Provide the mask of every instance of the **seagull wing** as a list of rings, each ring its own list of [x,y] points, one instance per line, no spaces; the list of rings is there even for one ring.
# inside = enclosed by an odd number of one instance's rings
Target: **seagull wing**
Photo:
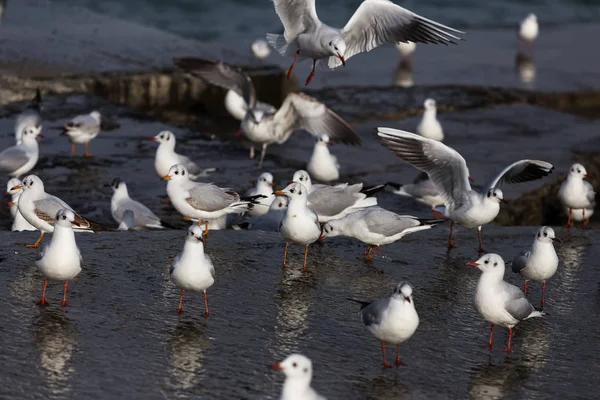
[[[411,41],[417,43],[447,44],[452,43],[456,44],[455,40],[462,40],[450,32],[458,33],[462,32],[420,16],[387,0],[364,0],[341,32],[347,47],[344,56],[346,60],[359,53],[369,51],[385,43],[394,43]],[[329,68],[336,68],[342,64],[338,57],[329,57]]]
[[[338,141],[343,143],[356,145],[361,143],[361,138],[346,121],[323,104],[312,97],[301,93],[290,93],[284,101],[281,107],[273,116],[274,130],[278,135],[277,142],[281,143],[285,142],[294,131],[298,129],[302,129],[315,136],[326,134],[334,141]]]
[[[173,61],[176,66],[209,83],[226,89],[234,91],[241,96],[250,108],[254,108],[256,101],[256,94],[254,86],[250,77],[240,68],[219,61],[207,59],[191,57],[183,57],[179,58],[174,58]]]
[[[550,174],[554,168],[552,164],[544,161],[534,160],[520,160],[508,166],[488,184],[488,190],[493,188],[503,183],[520,183],[540,179]]]
[[[273,0],[275,10],[281,21],[284,27],[284,37],[288,43],[292,41],[301,33],[305,31],[309,28],[319,24],[320,22],[316,13],[315,0]]]
[[[435,185],[449,212],[470,201],[468,193],[472,190],[468,178],[468,170],[464,158],[455,150],[437,141],[425,138],[415,134],[390,128],[378,128],[378,135],[383,144],[398,156],[415,167],[427,173]]]

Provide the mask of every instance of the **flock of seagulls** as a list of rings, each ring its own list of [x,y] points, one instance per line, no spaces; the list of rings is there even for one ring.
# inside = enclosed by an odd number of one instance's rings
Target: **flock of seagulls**
[[[177,313],[182,314],[184,291],[204,292],[205,316],[209,315],[207,291],[215,282],[215,267],[204,249],[210,228],[230,227],[279,231],[285,243],[282,266],[288,269],[288,249],[291,244],[304,246],[303,270],[307,268],[309,246],[318,241],[337,236],[353,237],[367,245],[362,258],[370,262],[383,246],[393,243],[411,233],[428,230],[449,220],[450,226],[449,248],[455,246],[451,232],[455,223],[478,231],[479,253],[483,253],[482,227],[495,219],[505,199],[499,185],[542,179],[555,168],[547,161],[523,159],[506,166],[480,193],[472,188],[466,161],[457,151],[442,143],[445,134],[436,115],[436,101],[427,98],[422,119],[416,129],[417,134],[384,127],[376,129],[381,144],[427,176],[410,185],[388,184],[394,193],[410,197],[434,210],[431,219],[393,213],[378,206],[376,195],[387,185],[366,187],[361,184],[336,183],[340,176],[340,163],[327,147],[333,141],[359,146],[361,139],[351,126],[324,104],[303,93],[290,93],[279,108],[258,101],[251,78],[239,68],[220,61],[186,57],[174,59],[175,65],[208,83],[226,89],[225,107],[240,123],[240,132],[260,150],[259,168],[271,143],[285,143],[292,133],[302,129],[317,139],[306,170],[296,171],[287,187],[274,191],[275,179],[269,171],[260,174],[253,189],[244,194],[209,183],[195,181],[211,173],[175,150],[176,136],[165,130],[150,139],[158,143],[155,159],[156,174],[165,180],[170,203],[190,225],[183,248],[170,268],[171,281],[181,289]],[[445,44],[459,42],[462,32],[430,20],[386,0],[364,0],[343,29],[332,28],[318,20],[314,1],[272,0],[284,27],[284,35],[267,35],[268,43],[283,55],[293,57],[288,77],[299,59],[313,60],[313,68],[305,83],[312,80],[317,63],[325,61],[331,69],[344,65],[350,57],[388,43],[395,44],[408,63],[417,43]],[[75,232],[113,231],[81,216],[63,200],[46,192],[44,182],[31,172],[39,157],[38,141],[42,128],[40,91],[15,122],[15,145],[0,152],[0,173],[8,177],[7,190],[14,231],[39,230],[39,239],[26,247],[38,247],[46,233],[53,233],[52,238],[38,253],[35,263],[44,278],[42,296],[36,304],[47,306],[46,289],[49,280],[64,282],[61,305],[66,307],[68,282],[81,272],[82,257],[76,243]],[[525,280],[522,290],[504,281],[505,263],[500,255],[489,253],[468,264],[482,271],[475,293],[475,308],[491,325],[489,344],[491,348],[494,325],[509,328],[507,351],[511,349],[513,327],[524,320],[545,315],[545,311],[535,308],[526,297],[529,281],[542,282],[542,307],[547,281],[556,273],[559,261],[552,243],[559,241],[551,227],[541,227],[530,249],[516,256],[509,266]],[[384,368],[390,367],[386,357],[386,345],[396,345],[395,365],[402,365],[399,346],[417,332],[419,320],[410,283],[399,282],[389,297],[369,302],[351,299],[361,305],[360,317],[367,330],[381,342]],[[116,178],[107,186],[112,187],[111,213],[120,231],[173,228],[143,204],[130,198],[125,181]],[[557,195],[568,216],[568,224],[581,220],[586,227],[595,207],[595,193],[584,167],[575,163]],[[281,398],[287,400],[324,398],[311,388],[312,362],[304,355],[294,354],[271,366],[287,375]],[[96,111],[75,117],[61,128],[75,152],[75,144],[84,144],[86,158],[90,156],[88,145],[101,131],[101,114]],[[538,33],[537,21],[533,13],[522,22],[519,32],[520,41],[531,46]],[[264,60],[271,51],[263,39],[252,44],[253,55]]]

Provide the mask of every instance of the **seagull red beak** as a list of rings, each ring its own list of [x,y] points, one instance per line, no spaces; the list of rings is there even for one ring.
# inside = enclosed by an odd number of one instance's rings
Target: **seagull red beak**
[[[327,145],[331,145],[334,144],[330,141],[326,142]]]
[[[473,182],[473,178],[470,176],[468,176],[468,180],[471,182]]]
[[[20,185],[16,185],[18,186],[13,186],[10,190],[10,191],[22,189],[22,186]]]
[[[593,177],[589,174],[585,174],[584,177],[587,178],[591,178]]]
[[[345,67],[345,60],[344,56],[343,56],[338,53],[337,54],[338,57],[341,61],[343,66]]]
[[[73,224],[71,225],[80,226],[81,226],[78,222],[74,221],[70,222]]]
[[[8,206],[12,207],[13,206],[16,204],[14,201],[10,201],[9,203],[8,201]]]
[[[562,241],[560,239],[556,238],[552,238],[552,241],[560,243],[562,243]]]
[[[274,363],[270,365],[270,368],[276,370],[283,370],[283,369],[280,364],[281,363]]]
[[[295,181],[291,180],[287,183],[290,184],[297,183]]]
[[[156,141],[158,140],[154,137],[150,137],[149,140],[152,141]]]
[[[242,136],[244,133],[243,129],[239,129],[233,133],[235,134],[233,135],[238,136]]]
[[[466,265],[471,266],[478,268],[479,266],[480,265],[476,262],[474,261],[470,261],[466,263]]]
[[[270,187],[274,187],[276,185],[272,182],[270,183],[269,184]]]
[[[503,199],[499,199],[500,201],[501,202],[505,204],[509,204],[508,203],[507,201]]]
[[[411,303],[410,297],[405,296],[404,299],[410,303]]]

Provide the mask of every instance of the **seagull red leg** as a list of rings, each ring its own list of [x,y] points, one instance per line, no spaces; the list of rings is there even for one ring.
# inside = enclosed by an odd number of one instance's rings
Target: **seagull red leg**
[[[527,294],[528,286],[528,280],[525,280],[524,284],[524,288],[523,290],[525,296]]]
[[[450,232],[449,236],[448,247],[451,248],[456,247],[453,241],[452,236],[453,229],[454,223],[454,221],[452,221],[450,227]]]
[[[391,368],[391,365],[387,363],[385,349],[385,343],[383,342],[381,342],[381,345],[383,357],[383,368]]]
[[[400,358],[400,344],[397,344],[396,347],[396,358],[395,362],[396,366],[404,365]]]
[[[363,258],[364,261],[371,261],[375,255],[376,254],[378,253],[381,247],[380,245],[377,245],[376,249],[372,252],[370,254],[368,257]]]
[[[489,348],[492,348],[493,338],[493,336],[494,324],[491,324],[490,331],[490,333],[488,345]]]
[[[26,246],[24,247],[31,248],[37,248],[38,246],[45,234],[44,232],[41,232],[39,237],[35,243],[33,244],[26,244]]]
[[[206,290],[204,290],[204,294],[205,310],[205,317],[208,317],[209,315],[208,303],[207,298],[207,294]]]
[[[481,231],[482,227],[480,226],[476,229],[478,229],[478,233],[479,247],[478,252],[481,253],[485,252],[482,245],[482,235]]]
[[[546,283],[547,282],[543,281],[542,286],[542,294],[541,303],[541,307],[544,307],[545,301],[545,295]]]
[[[65,281],[64,285],[63,286],[63,299],[58,303],[63,307],[64,307],[68,305],[66,300],[67,296],[67,293],[68,281]]]
[[[287,241],[284,248],[283,263],[283,268],[289,268],[289,264],[288,266],[286,262],[287,256],[287,255],[289,244]]]
[[[42,297],[35,303],[38,305],[45,306],[49,304],[46,299],[45,295],[48,282],[48,280],[46,279],[44,279],[43,286],[43,290]]]
[[[509,332],[508,345],[506,349],[505,350],[506,352],[510,352],[511,350],[511,343],[513,332],[512,327],[509,327]]]
[[[182,288],[180,291],[180,295],[179,306],[177,310],[177,314],[181,314],[183,312],[182,303],[184,294],[184,290]]]
[[[308,245],[306,245],[304,255],[304,259],[303,270],[306,270],[307,260],[308,249],[309,249]]]
[[[293,61],[288,71],[287,76],[288,81],[291,77],[292,72],[294,68],[295,63],[300,53],[300,50],[297,50],[294,57]]]
[[[305,85],[306,86],[310,83],[315,74],[315,69],[317,60],[315,59],[313,59],[313,65],[312,70],[307,79]]]

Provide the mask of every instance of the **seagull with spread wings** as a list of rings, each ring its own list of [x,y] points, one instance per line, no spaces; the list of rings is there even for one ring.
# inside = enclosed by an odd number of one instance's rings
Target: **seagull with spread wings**
[[[351,57],[362,52],[366,52],[386,43],[395,44],[403,42],[443,44],[456,43],[460,38],[450,32],[461,34],[462,32],[425,18],[399,6],[388,0],[364,0],[346,25],[341,29],[331,27],[320,21],[316,13],[315,0],[273,0],[275,10],[284,27],[284,35],[267,34],[267,40],[282,56],[295,56],[287,75],[289,80],[297,59],[313,59],[312,71],[305,82],[307,86],[314,76],[317,62],[323,59],[328,60],[328,68],[333,69],[342,65]]]
[[[434,184],[443,200],[446,208],[445,216],[452,221],[448,246],[453,248],[452,229],[455,222],[466,228],[478,228],[479,251],[483,252],[481,233],[482,226],[493,221],[499,213],[500,207],[500,202],[504,202],[502,191],[497,187],[502,183],[518,183],[539,179],[550,174],[554,167],[548,162],[536,160],[520,160],[508,166],[489,183],[485,192],[481,193],[475,191],[471,188],[468,169],[464,158],[455,150],[435,140],[425,138],[416,134],[389,128],[378,128],[378,136],[383,144],[398,156],[415,167],[426,173]]]
[[[267,146],[274,143],[282,144],[286,142],[294,131],[302,129],[317,137],[323,134],[327,134],[331,140],[356,145],[361,144],[361,138],[342,118],[317,100],[307,95],[300,93],[289,93],[280,108],[273,112],[258,106],[255,89],[250,77],[239,68],[218,61],[195,58],[178,58],[174,60],[175,65],[212,84],[230,90],[234,90],[243,97],[249,107],[241,123],[241,128],[248,139],[255,144],[262,146],[259,168],[262,166]]]

